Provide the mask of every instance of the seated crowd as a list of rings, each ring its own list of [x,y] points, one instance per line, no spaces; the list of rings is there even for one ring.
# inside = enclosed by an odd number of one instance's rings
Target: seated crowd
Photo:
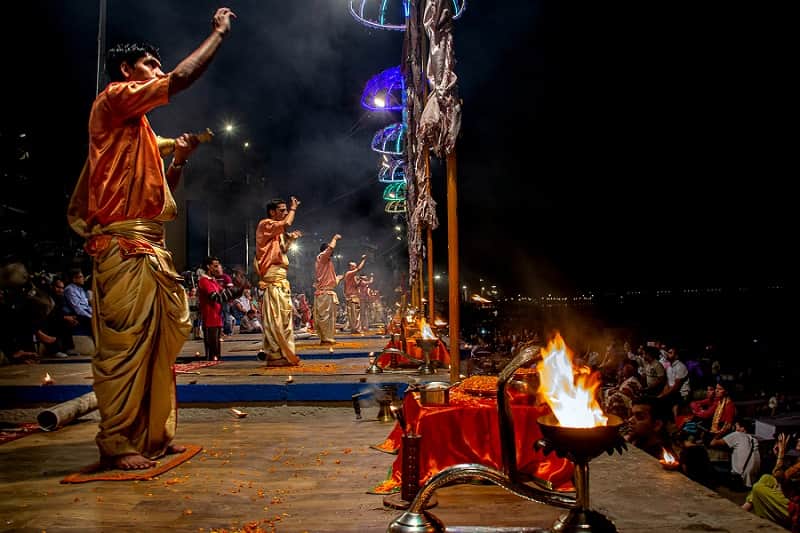
[[[0,293],[0,363],[34,363],[45,357],[63,358],[79,355],[79,348],[88,353],[93,351],[91,322],[92,318],[91,295],[85,284],[85,276],[80,269],[71,270],[67,275],[41,274],[30,276],[24,266],[18,263],[13,263],[3,267],[4,277]],[[80,346],[76,346],[76,341],[80,342]]]
[[[603,391],[604,409],[626,420],[626,440],[656,458],[662,459],[666,452],[677,458],[681,471],[688,477],[713,489],[723,486],[732,491],[749,492],[743,508],[795,531],[800,531],[800,464],[790,459],[799,455],[791,449],[800,450],[800,445],[783,434],[775,435],[775,446],[769,451],[771,441],[760,441],[754,434],[754,421],[737,413],[736,404],[729,394],[735,383],[719,379],[696,379],[703,387],[692,387],[695,374],[681,360],[677,349],[656,343],[648,343],[634,353],[626,348],[624,355],[610,354],[595,360],[593,366],[603,373],[606,385]],[[777,395],[769,405],[778,404]],[[766,467],[774,461],[773,469]],[[788,401],[781,404],[788,409]],[[773,408],[769,414],[777,414]]]

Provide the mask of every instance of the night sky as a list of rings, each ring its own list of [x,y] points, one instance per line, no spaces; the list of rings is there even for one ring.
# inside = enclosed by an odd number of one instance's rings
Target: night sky
[[[796,239],[790,184],[797,174],[794,127],[796,85],[790,82],[796,61],[790,52],[788,8],[749,3],[558,2],[472,0],[455,29],[457,68],[464,111],[458,154],[460,241],[463,280],[474,285],[480,276],[510,291],[545,292],[551,288],[754,286],[789,282],[789,250]],[[250,160],[272,194],[302,198],[297,226],[327,239],[334,229],[347,237],[364,234],[384,248],[392,242],[394,222],[382,212],[381,187],[376,178],[378,156],[368,148],[373,132],[400,118],[367,112],[359,107],[360,91],[371,76],[400,62],[402,33],[364,28],[351,17],[345,0],[262,1],[240,0],[228,4],[240,17],[202,80],[149,116],[156,131],[167,136],[210,127],[218,131],[227,119],[237,123],[236,139],[251,141]],[[6,5],[16,32],[4,32],[6,103],[0,131],[6,137],[25,132],[31,159],[28,167],[35,198],[7,197],[35,211],[57,240],[68,234],[64,220],[66,202],[86,156],[88,112],[95,92],[97,1],[31,1]],[[216,3],[204,1],[109,0],[107,43],[144,39],[160,47],[165,70],[172,68],[205,38]],[[436,271],[446,271],[444,167],[434,164],[434,193],[443,225],[435,234]],[[197,180],[219,179],[194,170]]]

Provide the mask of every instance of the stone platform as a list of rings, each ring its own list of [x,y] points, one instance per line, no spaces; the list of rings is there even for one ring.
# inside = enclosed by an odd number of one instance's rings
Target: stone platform
[[[366,375],[368,353],[379,351],[389,340],[381,337],[340,338],[332,353],[313,339],[299,341],[299,353],[309,372],[285,370],[278,374],[264,370],[264,363],[256,359],[259,335],[234,335],[223,344],[223,364],[177,374],[179,409],[178,443],[202,444],[204,452],[153,481],[110,481],[73,485],[59,484],[65,476],[98,459],[94,441],[98,418],[97,411],[55,432],[34,434],[0,445],[0,531],[156,531],[166,529],[181,532],[240,531],[254,522],[265,531],[294,532],[383,532],[399,512],[383,508],[383,497],[366,492],[385,479],[395,457],[369,448],[383,441],[394,425],[377,421],[375,404],[364,403],[362,420],[356,419],[351,403],[352,394],[383,384],[397,384],[401,396],[408,382],[449,379],[445,368],[434,376],[421,376],[412,371]],[[752,532],[779,532],[784,530],[741,510],[736,504],[674,472],[664,471],[656,460],[635,448],[621,455],[599,457],[591,465],[591,500],[594,507],[612,518],[620,532],[637,533],[685,531]],[[91,390],[91,370],[88,356],[48,361],[38,365],[14,365],[0,368],[0,421],[34,421],[41,405],[69,399]],[[494,486],[467,484],[438,490],[439,505],[431,511],[449,526],[490,526],[526,529],[549,527],[563,511],[522,500]],[[203,342],[187,341],[179,361],[193,361]],[[232,405],[248,413],[247,418],[234,418],[229,409]],[[43,387],[40,381],[48,372],[56,384]]]
[[[85,420],[50,433],[37,433],[0,446],[0,531],[35,532],[175,531],[180,532],[242,531],[246,524],[257,522],[262,531],[295,532],[381,532],[400,513],[383,508],[383,497],[365,492],[384,479],[395,457],[368,447],[383,440],[393,426],[367,417],[357,421],[348,407],[278,406],[245,408],[249,417],[235,420],[226,409],[191,408],[179,410],[178,442],[203,445],[205,450],[186,463],[152,481],[109,481],[72,485],[60,485],[61,478],[98,458],[95,444],[96,412]],[[740,509],[736,504],[674,472],[664,471],[656,460],[635,448],[621,455],[603,456],[591,462],[591,505],[612,519],[621,533],[669,533],[681,531],[709,531],[735,533],[778,533],[785,530]],[[523,500],[491,485],[456,485],[437,491],[439,506],[430,510],[450,527],[466,525],[527,528],[547,528],[564,511]]]

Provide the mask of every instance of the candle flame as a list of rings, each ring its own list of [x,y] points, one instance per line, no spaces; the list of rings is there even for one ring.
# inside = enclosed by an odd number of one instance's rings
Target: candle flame
[[[431,328],[423,317],[419,322],[419,328],[423,339],[436,339],[436,337],[433,333]]]
[[[608,418],[604,415],[596,397],[596,392],[601,383],[600,373],[592,373],[588,367],[573,367],[571,351],[567,348],[561,335],[557,334],[542,351],[542,360],[536,365],[540,378],[540,389],[545,400],[551,408],[560,425],[564,427],[585,428],[607,425]]]
[[[677,460],[675,458],[670,452],[665,449],[667,448],[662,448],[663,452],[663,457],[660,462],[671,465],[677,464]]]

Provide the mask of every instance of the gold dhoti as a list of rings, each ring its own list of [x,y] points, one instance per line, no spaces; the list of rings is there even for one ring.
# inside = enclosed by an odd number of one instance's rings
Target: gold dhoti
[[[335,328],[336,313],[338,306],[338,297],[335,290],[320,290],[315,294],[313,311],[314,321],[314,327],[318,334],[321,342],[326,342],[330,343],[335,342],[334,336]]]
[[[360,320],[361,316],[360,297],[348,297],[346,303],[346,307],[349,326],[351,333],[361,333],[361,324]]]
[[[176,389],[172,366],[191,329],[187,297],[172,263],[171,253],[163,246],[163,225],[146,219],[113,223],[92,233],[110,237],[105,248],[95,256],[92,284],[93,296],[93,329],[98,349],[92,360],[95,391],[101,416],[100,430],[96,438],[102,456],[109,457],[139,453],[150,459],[163,455],[174,437],[176,428]],[[128,243],[140,243],[141,247],[129,247]],[[125,249],[120,249],[120,238]]]
[[[299,364],[299,359],[295,352],[295,345],[292,310],[291,289],[287,276],[287,271],[285,267],[278,265],[271,265],[261,280],[261,286],[265,289],[262,301],[262,321],[264,337],[263,348],[267,356],[267,365],[274,365],[287,364],[294,365]]]

